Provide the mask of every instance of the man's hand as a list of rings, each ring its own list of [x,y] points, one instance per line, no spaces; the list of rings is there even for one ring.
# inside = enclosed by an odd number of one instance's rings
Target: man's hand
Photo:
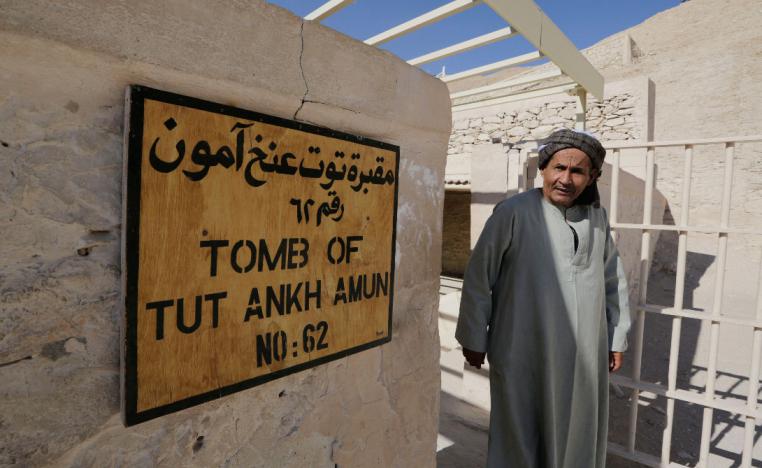
[[[463,348],[463,354],[466,360],[470,365],[480,369],[484,361],[486,353],[473,351],[467,348]]]
[[[623,360],[623,354],[624,353],[620,352],[613,351],[609,353],[609,372],[616,372],[621,368]]]

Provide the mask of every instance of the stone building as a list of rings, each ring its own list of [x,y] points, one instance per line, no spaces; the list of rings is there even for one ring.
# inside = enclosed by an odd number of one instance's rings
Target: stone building
[[[676,392],[697,403],[706,401],[709,392],[724,402],[709,413],[700,405],[681,400],[674,407],[671,445],[665,445],[671,461],[686,466],[750,466],[762,458],[758,413],[760,334],[758,308],[762,258],[761,192],[757,181],[762,153],[762,81],[762,62],[755,59],[762,52],[752,26],[762,19],[762,9],[753,1],[694,0],[657,14],[641,24],[612,36],[582,52],[606,78],[605,101],[591,103],[586,112],[586,126],[611,148],[653,141],[678,144],[654,147],[656,195],[663,197],[663,210],[654,209],[653,223],[670,227],[651,234],[653,252],[645,301],[642,366],[637,378],[666,388],[670,380],[670,350],[680,348],[676,363]],[[481,225],[495,203],[532,177],[531,150],[553,126],[572,127],[574,98],[561,94],[542,100],[520,101],[479,108],[453,106],[453,130],[448,151],[443,242],[443,272],[453,276],[461,274]],[[635,449],[647,455],[630,455],[648,467],[664,463],[662,436],[671,404],[656,386],[640,391]],[[449,350],[458,355],[449,319],[457,308],[457,298],[442,297],[442,363],[449,373],[454,369],[463,376],[449,387],[477,404],[485,404],[484,396],[473,390],[484,382],[448,355]],[[627,211],[633,204],[642,203],[647,154],[644,148],[621,150],[622,174],[633,176],[635,184],[619,193],[619,223],[641,224],[642,208]],[[612,409],[610,442],[627,447],[633,410],[628,387],[615,387]],[[685,286],[682,309],[693,315],[680,321],[669,315],[674,308],[676,289],[681,282]],[[695,229],[686,231],[685,274],[682,280],[678,260],[682,220]],[[478,86],[541,72],[546,65],[517,74],[494,75],[479,81]],[[617,231],[635,236],[629,261],[639,262],[641,230],[623,228]],[[687,151],[692,159],[689,197],[683,198],[684,170]],[[728,217],[728,235],[717,232],[724,212]],[[611,466],[642,466],[614,456]],[[623,371],[624,382],[631,382],[635,372],[629,366]],[[732,158],[732,180],[725,176],[727,158]],[[723,185],[728,187],[729,204],[723,209]],[[631,348],[626,364],[636,360]],[[469,87],[450,87],[453,94]],[[625,256],[630,249],[620,244]],[[722,318],[711,321],[713,312]]]

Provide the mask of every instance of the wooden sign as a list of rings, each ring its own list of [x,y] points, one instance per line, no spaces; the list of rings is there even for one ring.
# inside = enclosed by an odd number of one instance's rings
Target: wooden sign
[[[127,92],[124,269],[126,305],[123,358],[123,417],[128,426],[229,394],[391,341],[399,151],[397,146],[245,110],[134,85]]]

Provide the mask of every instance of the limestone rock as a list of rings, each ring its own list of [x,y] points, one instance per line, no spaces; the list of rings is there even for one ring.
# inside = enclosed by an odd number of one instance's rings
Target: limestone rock
[[[558,116],[565,119],[575,119],[577,114],[575,109],[571,108],[564,108],[559,112]],[[600,111],[598,111],[598,115],[600,115]],[[589,116],[593,116],[592,114],[588,114]]]
[[[607,131],[603,133],[602,138],[604,140],[626,140],[627,138],[627,134],[613,131]]]
[[[607,118],[604,123],[606,126],[615,127],[621,125],[625,123],[625,119],[622,117],[615,117],[613,118]]]
[[[535,118],[535,114],[527,112],[528,111],[522,111],[517,114],[516,119],[517,121],[522,122],[531,119]]]
[[[560,125],[568,121],[566,120],[569,120],[559,116],[552,116],[542,120],[540,123],[545,126],[555,126]]]
[[[522,125],[528,129],[532,129],[537,128],[540,124],[539,120],[534,119],[530,119],[532,120],[525,121]]]
[[[548,108],[541,110],[541,111],[537,116],[538,119],[542,120],[552,116],[557,116],[559,112],[555,109],[549,109]]]
[[[518,137],[523,136],[529,133],[528,129],[522,126],[516,126],[508,130],[508,135],[512,137]],[[516,141],[511,141],[512,143],[519,140],[514,140]]]
[[[562,101],[552,101],[554,102],[550,102],[545,106],[549,109],[557,109],[565,107],[567,103]]]
[[[531,134],[534,139],[541,139],[546,137],[557,127],[547,125],[541,126],[536,128],[531,131]]]
[[[469,126],[469,122],[466,118],[462,120],[458,120],[453,123],[453,129],[456,130],[466,130]]]

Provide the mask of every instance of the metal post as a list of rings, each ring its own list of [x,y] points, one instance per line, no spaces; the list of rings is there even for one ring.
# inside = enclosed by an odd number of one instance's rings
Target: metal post
[[[643,337],[645,314],[643,307],[647,302],[647,283],[649,274],[651,233],[649,228],[652,224],[653,193],[655,165],[654,160],[654,147],[649,146],[647,150],[646,175],[644,199],[643,223],[644,227],[642,234],[639,285],[639,301],[637,309],[633,358],[633,370],[632,379],[636,385],[640,383]],[[637,428],[637,419],[639,399],[639,390],[634,388],[632,394],[630,412],[628,443],[628,451],[634,454]]]
[[[691,180],[693,153],[693,145],[685,145],[682,191],[681,210],[679,224],[681,228],[679,235],[676,278],[674,308],[678,312],[682,311],[684,297],[687,249],[687,227],[689,219]],[[675,401],[673,396],[676,389],[676,380],[680,341],[682,318],[676,315],[672,321],[672,331],[670,349],[668,377],[667,405],[665,417],[665,427],[663,432],[661,462],[665,467],[670,463],[671,441],[673,429]]]
[[[724,290],[724,282],[727,254],[727,232],[719,232],[718,237],[717,267],[714,300],[711,315],[713,320],[721,317],[722,302]],[[720,324],[717,320],[711,321],[709,359],[705,392],[705,401],[710,403],[714,398],[716,379]],[[732,187],[734,143],[729,141],[725,146],[725,168],[721,218],[721,228],[729,228],[730,206]],[[703,414],[700,454],[698,466],[707,467],[708,456],[713,422],[713,408],[705,406]]]
[[[747,410],[752,413],[756,410],[759,387],[759,377],[760,361],[762,358],[762,328],[755,326],[753,334],[753,347],[752,362],[749,377],[749,388],[747,398]],[[750,468],[752,461],[756,419],[748,414],[745,418],[745,432],[744,447],[742,457],[741,468]],[[762,261],[760,265],[756,317],[757,322],[762,321]]]

